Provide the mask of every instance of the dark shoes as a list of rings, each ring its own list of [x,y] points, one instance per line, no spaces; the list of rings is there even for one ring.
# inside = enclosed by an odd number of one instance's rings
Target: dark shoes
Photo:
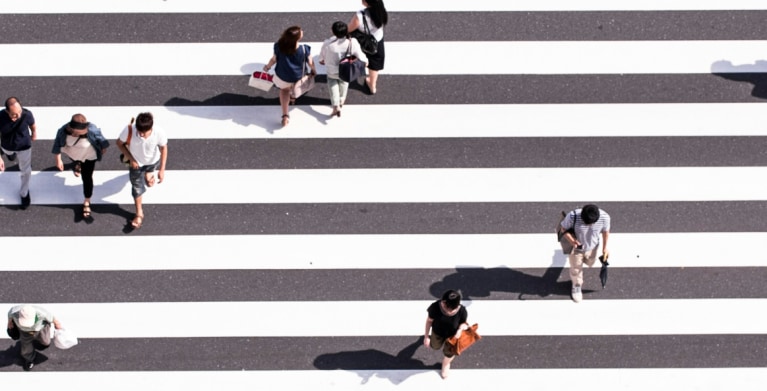
[[[31,371],[34,366],[34,363],[32,362],[25,362],[25,364],[23,366],[24,371]]]
[[[9,161],[15,161],[16,157],[16,155],[17,154],[14,153],[6,155]]]
[[[28,194],[26,196],[22,197],[21,198],[21,203],[20,208],[23,210],[27,209],[30,205],[31,203],[31,199],[29,191]]]

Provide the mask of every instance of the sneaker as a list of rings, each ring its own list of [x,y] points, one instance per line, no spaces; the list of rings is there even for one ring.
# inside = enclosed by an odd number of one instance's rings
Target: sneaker
[[[21,203],[20,207],[22,210],[26,209],[30,206],[31,202],[31,199],[29,191],[28,194],[26,196],[22,197],[21,198]]]
[[[571,294],[572,298],[574,302],[578,303],[582,301],[582,290],[580,285],[575,285],[572,287]]]
[[[24,371],[29,371],[34,367],[34,363],[30,361],[31,362],[25,362],[25,364],[23,366]]]

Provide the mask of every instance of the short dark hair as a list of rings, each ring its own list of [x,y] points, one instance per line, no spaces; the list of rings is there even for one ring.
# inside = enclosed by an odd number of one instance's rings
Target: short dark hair
[[[599,208],[593,204],[586,204],[582,209],[581,215],[582,219],[585,224],[592,224],[599,220],[600,214]]]
[[[137,115],[136,122],[136,129],[141,132],[145,132],[153,128],[153,115],[148,112],[143,112]]]
[[[449,309],[453,309],[457,308],[460,304],[461,300],[461,293],[455,290],[449,290],[444,292],[441,299],[445,302],[445,306]]]
[[[348,27],[346,23],[341,21],[337,21],[333,23],[332,27],[332,31],[335,37],[340,38],[344,38],[348,36]]]

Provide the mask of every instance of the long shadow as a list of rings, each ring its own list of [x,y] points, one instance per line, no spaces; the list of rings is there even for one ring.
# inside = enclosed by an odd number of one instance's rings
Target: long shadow
[[[542,275],[534,275],[506,267],[489,268],[457,267],[455,273],[446,276],[440,281],[433,283],[430,287],[430,293],[435,297],[440,297],[445,290],[452,289],[459,289],[465,299],[490,297],[495,292],[514,293],[519,301],[535,297],[542,298],[553,296],[559,296],[565,298],[570,298],[571,283],[568,276],[563,281],[559,281],[562,272],[567,258],[559,251],[555,251],[550,265]],[[595,291],[592,289],[583,289],[584,295]]]
[[[740,82],[746,82],[752,84],[753,88],[751,94],[754,98],[767,99],[767,60],[758,60],[751,64],[735,65],[730,61],[723,60],[715,62],[711,65],[711,73],[725,79]]]
[[[395,372],[390,370],[416,370],[429,371],[440,368],[440,364],[425,365],[421,360],[412,358],[417,350],[423,343],[423,336],[404,348],[395,355],[388,354],[379,350],[371,349],[324,354],[317,357],[313,363],[316,368],[322,370],[345,370],[355,372],[362,379],[361,384],[365,384],[374,376],[388,380],[394,384],[399,384],[417,372]]]
[[[17,366],[21,368],[23,364],[23,360],[20,355],[20,343],[15,341],[10,341],[11,343],[8,348],[0,352],[0,368],[13,366]],[[34,360],[35,364],[40,364],[47,361],[49,358],[39,351],[38,351]],[[43,348],[37,350],[43,350],[48,347],[39,346],[36,342],[35,347],[38,348]]]

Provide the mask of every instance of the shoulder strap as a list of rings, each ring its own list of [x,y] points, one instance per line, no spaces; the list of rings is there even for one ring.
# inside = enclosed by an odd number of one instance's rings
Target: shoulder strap
[[[134,122],[135,118],[132,117],[128,126],[128,128],[129,132],[125,143],[126,145],[130,144],[132,137],[133,130],[132,125]]]

